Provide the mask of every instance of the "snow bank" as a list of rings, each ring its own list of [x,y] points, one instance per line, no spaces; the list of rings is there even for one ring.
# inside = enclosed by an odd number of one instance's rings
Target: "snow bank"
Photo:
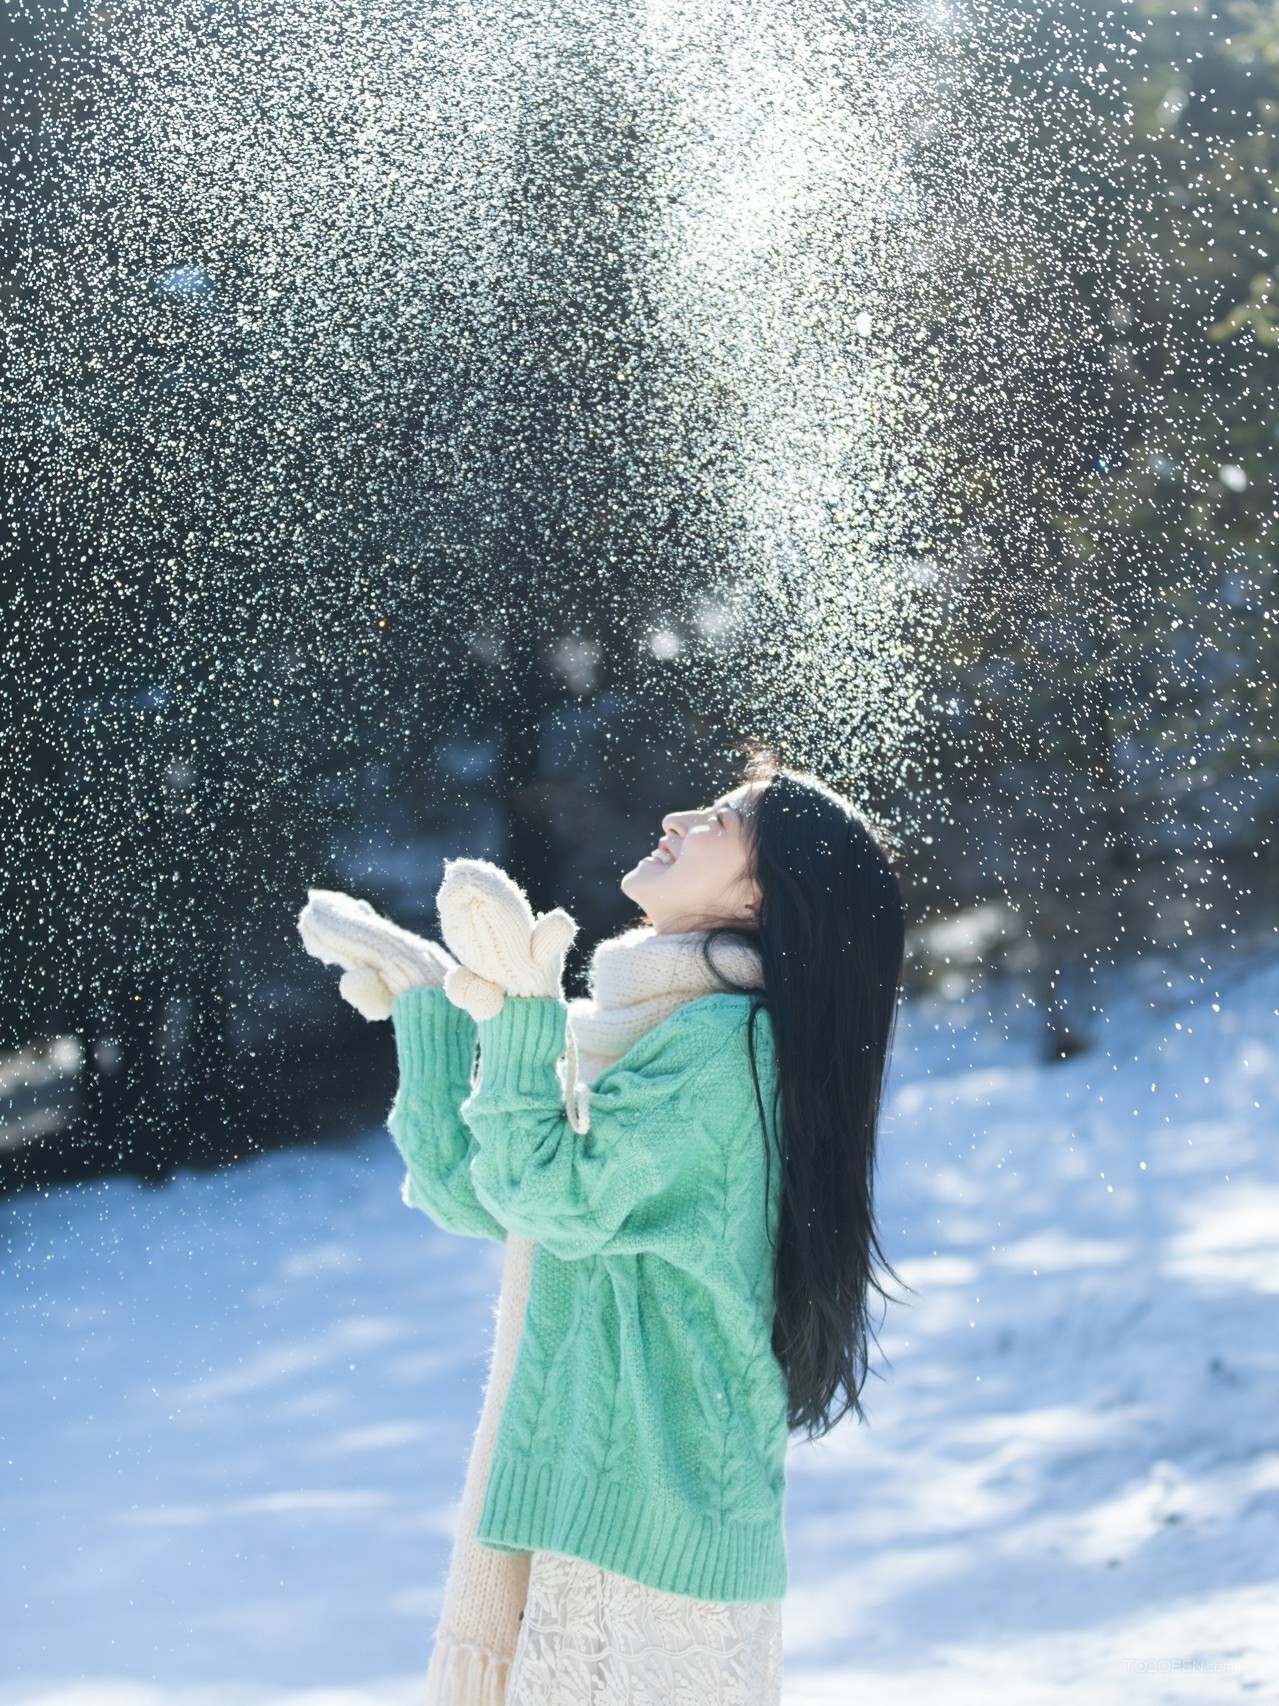
[[[1111,981],[1091,1052],[1051,1067],[1036,1063],[1036,1015],[1007,990],[904,1007],[884,1123],[881,1204],[886,1246],[915,1296],[890,1312],[880,1339],[892,1367],[867,1390],[870,1425],[791,1447],[788,1500],[787,1706],[891,1706],[1264,1699],[1279,1691],[1279,1174],[1273,1110],[1279,1085],[1279,965],[1256,964],[1216,983],[1189,959]],[[501,1263],[498,1247],[449,1238],[399,1202],[400,1169],[388,1136],[377,1132],[341,1151],[290,1151],[154,1188],[116,1179],[0,1204],[3,1245],[3,1706],[404,1706],[419,1699],[469,1440],[477,1417]]]

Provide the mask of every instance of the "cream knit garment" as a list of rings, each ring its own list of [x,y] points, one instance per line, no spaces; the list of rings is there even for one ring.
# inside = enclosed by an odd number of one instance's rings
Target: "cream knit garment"
[[[426,1685],[426,1706],[503,1706],[528,1589],[531,1554],[483,1546],[475,1539],[497,1432],[522,1334],[535,1243],[508,1236],[488,1383],[467,1470],[448,1578]],[[645,1034],[687,1002],[723,987],[706,966],[699,934],[660,935],[645,925],[598,945],[589,970],[590,999],[570,1001],[564,1089],[575,1129],[586,1130],[589,1122],[589,1084]],[[751,946],[725,938],[713,944],[714,963],[732,983],[761,987],[760,957]]]

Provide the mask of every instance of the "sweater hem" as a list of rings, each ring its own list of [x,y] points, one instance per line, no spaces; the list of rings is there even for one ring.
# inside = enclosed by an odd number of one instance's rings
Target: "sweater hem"
[[[663,1592],[716,1602],[772,1602],[785,1598],[788,1576],[782,1516],[761,1522],[718,1521],[691,1513],[667,1514],[640,1488],[569,1474],[557,1475],[552,1465],[497,1461],[492,1465],[476,1537],[479,1542],[504,1550],[542,1550],[574,1556]]]

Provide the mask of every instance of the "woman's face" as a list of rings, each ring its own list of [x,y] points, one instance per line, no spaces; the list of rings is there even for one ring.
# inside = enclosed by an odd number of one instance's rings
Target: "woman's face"
[[[762,785],[757,783],[740,786],[704,809],[668,813],[662,820],[663,833],[658,846],[621,879],[622,892],[639,906],[659,934],[693,930],[710,920],[754,919],[760,900],[758,885],[749,875],[749,830],[744,819]]]

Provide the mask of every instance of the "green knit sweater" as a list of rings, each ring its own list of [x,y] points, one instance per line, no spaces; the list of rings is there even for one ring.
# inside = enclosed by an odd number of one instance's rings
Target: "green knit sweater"
[[[564,1052],[567,1008],[558,998],[513,998],[479,1027],[435,989],[413,989],[396,998],[393,1010],[401,1082],[387,1123],[408,1166],[403,1198],[448,1230],[503,1241],[507,1233],[536,1241],[523,1334],[494,1449],[477,1539],[498,1549],[543,1550],[573,1555],[663,1591],[719,1602],[782,1599],[788,1586],[783,1517],[787,1437],[785,1378],[771,1347],[774,1258],[781,1170],[774,1153],[766,1227],[764,1146],[747,1051],[748,996],[719,993],[691,1001],[643,1037],[592,1085],[589,1133],[576,1135],[567,1121],[556,1063]],[[768,1108],[776,1066],[766,1013],[755,1024],[761,1087]],[[482,1052],[479,1081],[471,1083],[477,1034]]]

